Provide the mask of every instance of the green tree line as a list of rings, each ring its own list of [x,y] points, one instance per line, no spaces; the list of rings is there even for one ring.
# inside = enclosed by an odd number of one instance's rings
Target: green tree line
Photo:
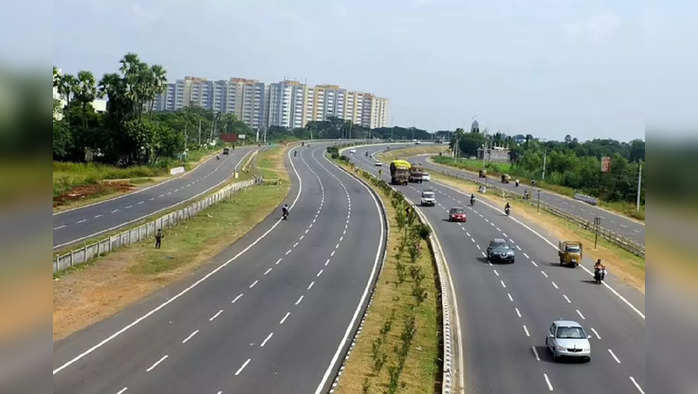
[[[53,106],[53,131],[52,148],[54,160],[79,162],[86,161],[86,152],[92,152],[96,161],[123,166],[138,164],[152,165],[181,157],[187,149],[199,149],[224,132],[250,134],[250,129],[232,114],[217,114],[202,108],[188,107],[176,112],[153,112],[154,99],[166,89],[166,70],[160,65],[150,65],[141,61],[135,53],[128,53],[120,61],[118,72],[105,74],[98,82],[90,71],[79,71],[77,75],[61,74],[53,67],[53,85],[64,102],[54,99]],[[107,99],[106,112],[102,113],[96,112],[91,103],[98,97]]]
[[[410,139],[431,140],[433,136],[425,130],[416,128],[408,128],[396,126],[370,129],[354,124],[350,121],[335,117],[328,117],[328,120],[318,121],[311,121],[307,123],[305,127],[289,129],[282,127],[272,126],[267,129],[267,139],[273,141],[293,138],[302,139],[323,139],[337,139],[341,138],[350,139],[363,139],[372,138],[401,140]]]
[[[483,146],[501,146],[510,148],[511,171],[510,175],[536,180],[541,180],[543,176],[543,165],[545,159],[545,182],[571,188],[581,192],[595,196],[607,201],[621,201],[634,202],[636,198],[639,166],[645,159],[645,142],[638,139],[628,142],[622,142],[611,139],[596,139],[580,142],[568,134],[563,141],[540,141],[529,134],[525,136],[525,141],[516,142],[513,137],[498,132],[490,135],[474,132],[466,133],[461,129],[457,129],[450,143],[452,150],[457,145],[457,151],[460,157],[468,157],[477,156],[477,150]],[[611,158],[610,172],[601,172],[601,159],[606,156]],[[644,204],[645,192],[645,183],[643,174],[640,202]]]

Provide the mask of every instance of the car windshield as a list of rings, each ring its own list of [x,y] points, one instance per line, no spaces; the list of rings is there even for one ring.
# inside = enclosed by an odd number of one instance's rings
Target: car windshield
[[[498,247],[506,246],[506,244],[505,242],[497,241],[491,241],[490,243],[490,247],[493,248],[500,248]]]
[[[452,208],[450,211],[451,214],[463,214],[465,210],[457,208]]]
[[[559,327],[557,330],[557,338],[566,339],[579,339],[586,338],[584,331],[581,327]]]
[[[580,252],[580,247],[576,245],[568,245],[566,248],[567,252],[577,253]]]
[[[421,197],[430,198],[434,197],[434,193],[432,192],[423,192]]]

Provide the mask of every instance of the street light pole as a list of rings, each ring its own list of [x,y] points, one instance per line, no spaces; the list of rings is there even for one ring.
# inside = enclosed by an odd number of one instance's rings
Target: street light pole
[[[637,198],[636,205],[636,210],[638,213],[640,209],[640,205],[641,185],[642,163],[642,162],[638,160],[639,169],[638,174]]]
[[[548,151],[544,150],[543,171],[542,174],[542,179],[544,182],[545,177],[546,163],[547,152]]]

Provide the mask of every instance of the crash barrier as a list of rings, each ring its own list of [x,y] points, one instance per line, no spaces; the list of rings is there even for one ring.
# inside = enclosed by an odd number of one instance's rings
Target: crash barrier
[[[243,189],[262,182],[261,177],[249,180],[230,184],[202,199],[184,207],[163,215],[153,220],[135,227],[130,228],[90,244],[86,244],[82,247],[74,249],[64,254],[57,255],[53,262],[53,272],[55,273],[78,264],[84,263],[96,257],[104,255],[121,247],[135,243],[149,238],[153,238],[158,229],[163,229],[171,227],[196,215],[200,212],[221,201],[230,198],[233,193]]]
[[[405,198],[396,188],[377,178],[368,172],[357,167],[352,163],[347,164],[357,173],[370,180],[372,184],[382,189],[391,195],[398,195],[415,210],[421,223],[429,226],[430,232],[428,244],[436,262],[438,283],[440,290],[443,341],[442,346],[442,370],[441,393],[446,394],[458,392],[464,388],[458,388],[456,380],[465,372],[460,370],[459,365],[455,364],[459,358],[460,346],[455,337],[459,323],[456,314],[455,294],[451,293],[452,288],[446,262],[433,229],[425,217],[412,202]],[[333,387],[338,384],[339,374],[335,379]],[[348,358],[347,354],[340,370],[341,371]]]
[[[576,193],[574,196],[575,199],[578,200],[588,203],[592,205],[596,205],[598,204],[598,200],[594,197],[579,193]]]
[[[486,184],[482,182],[474,180],[460,173],[460,171],[447,169],[440,165],[432,164],[428,165],[424,164],[425,167],[446,175],[476,183],[480,187],[485,187],[502,196],[512,195],[523,202],[527,202],[531,206],[539,207],[547,212],[576,224],[588,231],[594,232],[598,231],[599,236],[627,251],[639,257],[645,257],[645,247],[630,240],[618,233],[594,224],[594,222],[569,213],[537,199],[531,193],[529,198],[525,199],[522,193],[501,189],[491,182]]]

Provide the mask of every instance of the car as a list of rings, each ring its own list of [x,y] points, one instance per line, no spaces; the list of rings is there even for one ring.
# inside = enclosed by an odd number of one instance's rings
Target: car
[[[355,154],[356,152],[356,150],[355,149],[351,149],[348,151],[352,154]]]
[[[226,155],[228,155],[230,151],[230,148],[226,147],[223,150],[223,154]]]
[[[491,240],[487,248],[486,252],[488,261],[495,263],[515,263],[515,253],[513,249],[508,245],[504,239],[496,238]]]
[[[376,162],[375,165],[377,167],[382,167],[383,163],[382,165],[382,162]]]
[[[421,181],[431,181],[430,174],[426,172],[423,172],[421,177]]]
[[[584,329],[578,322],[570,320],[557,320],[552,322],[544,342],[546,346],[550,351],[555,361],[563,357],[582,359],[585,361],[591,361],[591,349],[589,339],[592,337],[586,333]]]
[[[466,214],[464,209],[455,207],[456,208],[451,208],[449,211],[449,221],[454,222],[466,222],[467,220]]]
[[[434,206],[435,204],[435,193],[431,190],[425,190],[422,192],[421,199],[421,205],[424,206]]]

